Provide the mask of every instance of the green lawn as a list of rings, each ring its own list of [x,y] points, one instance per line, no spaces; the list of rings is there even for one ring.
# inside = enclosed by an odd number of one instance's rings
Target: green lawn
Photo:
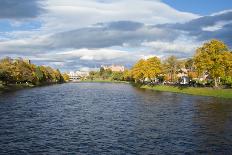
[[[189,94],[193,95],[208,96],[223,98],[232,98],[232,89],[222,89],[204,88],[200,88],[186,87],[182,87],[166,86],[162,85],[154,86],[149,86],[143,85],[145,86],[141,86],[141,88],[149,89],[153,90],[162,91],[172,92],[179,93]]]

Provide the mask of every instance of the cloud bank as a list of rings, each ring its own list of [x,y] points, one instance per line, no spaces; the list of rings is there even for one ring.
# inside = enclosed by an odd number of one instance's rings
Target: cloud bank
[[[1,14],[0,18],[7,18],[16,22],[19,18],[33,18],[33,20],[42,24],[40,28],[29,30],[20,30],[8,32],[0,31],[0,34],[7,36],[0,41],[0,56],[11,56],[15,57],[20,56],[29,58],[39,64],[48,64],[66,70],[82,68],[94,68],[98,67],[102,64],[121,64],[129,67],[138,59],[155,55],[162,58],[171,55],[175,55],[181,58],[191,57],[195,50],[199,45],[208,40],[214,38],[219,39],[225,42],[231,47],[232,15],[232,10],[230,10],[206,16],[201,16],[190,13],[178,11],[159,0],[152,1],[148,0],[133,0],[106,1],[88,0],[84,1],[78,0],[45,0],[41,1],[35,0],[32,1],[26,0],[25,4],[20,2],[19,6],[13,6],[19,1],[10,1],[13,3],[7,3],[7,1],[1,1],[0,8],[6,8],[7,4],[13,13]],[[29,5],[32,8],[26,13],[23,12],[22,8],[26,9]],[[12,11],[16,7],[16,11]]]
[[[18,0],[1,0],[0,3],[0,18],[7,19],[16,19],[33,18],[38,16],[43,11],[41,4],[39,0],[22,0],[24,1]]]

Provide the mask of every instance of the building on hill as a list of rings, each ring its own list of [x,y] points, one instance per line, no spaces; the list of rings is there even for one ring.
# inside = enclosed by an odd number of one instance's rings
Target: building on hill
[[[14,59],[10,58],[11,61],[15,63],[24,62],[28,64],[31,64],[31,60],[27,59],[24,59],[20,57]]]
[[[89,76],[89,72],[79,71],[75,71],[77,72],[70,72],[68,75],[71,81],[73,81],[78,80],[82,78],[87,78],[85,77]]]
[[[116,65],[106,66],[102,65],[101,67],[105,70],[109,69],[114,72],[124,72],[125,71],[125,67],[121,65]]]

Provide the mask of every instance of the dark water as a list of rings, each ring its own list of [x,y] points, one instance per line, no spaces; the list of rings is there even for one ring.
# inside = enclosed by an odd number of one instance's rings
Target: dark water
[[[201,97],[163,92],[159,92],[137,89],[129,85],[125,84],[80,83],[78,84],[67,84],[28,89],[0,94],[0,154],[79,154],[102,155],[107,154],[111,155],[126,154],[139,154],[143,155],[154,154],[232,154],[232,101],[207,97]]]

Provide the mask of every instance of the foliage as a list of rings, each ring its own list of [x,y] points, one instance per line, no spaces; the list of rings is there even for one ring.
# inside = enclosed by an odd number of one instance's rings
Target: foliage
[[[228,86],[231,87],[232,87],[232,76],[225,76],[224,78],[223,76],[221,80],[223,84]]]
[[[63,73],[62,75],[64,79],[64,81],[69,81],[69,75],[67,73]]]
[[[156,57],[153,57],[146,60],[142,59],[137,62],[133,67],[131,71],[132,76],[135,81],[138,82],[144,82],[144,81],[146,78],[152,81],[162,72],[162,68],[160,59]]]
[[[196,50],[196,53],[194,57],[194,61],[196,66],[197,71],[202,74],[203,73],[207,72],[214,80],[214,84],[216,88],[218,86],[219,78],[226,75],[228,69],[231,69],[232,61],[232,56],[228,49],[228,48],[223,42],[216,40],[211,40],[211,41],[206,43],[201,47]]]
[[[134,80],[135,78],[135,82],[139,82],[140,80],[144,81],[146,77],[145,78],[146,74],[146,60],[142,59],[140,60],[133,66],[131,71],[132,77]]]
[[[112,79],[118,81],[123,81],[124,80],[123,76],[123,72],[113,72],[112,75]]]
[[[181,68],[180,66],[181,66],[180,62],[178,60],[175,56],[171,56],[169,57],[165,60],[164,61],[163,66],[164,72],[166,75],[167,79],[173,82],[177,79],[176,76],[176,74],[177,70]]]
[[[64,82],[64,79],[59,70],[55,70],[50,67],[41,66],[37,66],[26,61],[20,58],[18,59],[12,59],[8,57],[1,60],[0,61],[0,81],[2,81],[6,84],[12,84],[23,83],[32,84],[36,85],[44,83],[59,83]]]

